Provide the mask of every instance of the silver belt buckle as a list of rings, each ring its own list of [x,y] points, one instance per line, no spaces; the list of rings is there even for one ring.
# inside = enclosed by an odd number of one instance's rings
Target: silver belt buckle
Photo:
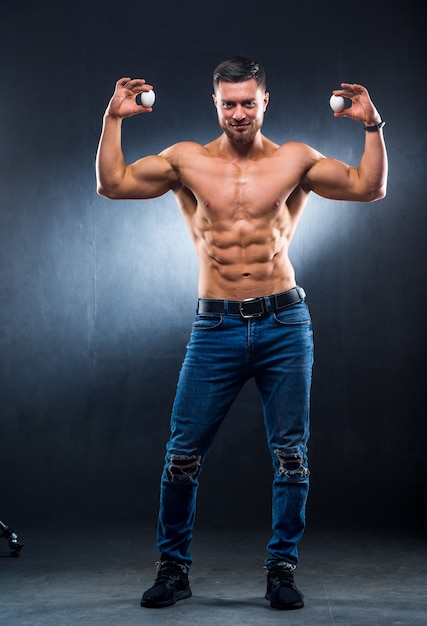
[[[260,317],[266,312],[265,305],[264,301],[262,297],[256,297],[254,298],[250,298],[243,300],[239,302],[239,310],[240,314],[243,319],[248,319]],[[261,304],[261,311],[256,313],[245,314],[243,310],[245,303],[256,302],[254,301],[259,301]]]

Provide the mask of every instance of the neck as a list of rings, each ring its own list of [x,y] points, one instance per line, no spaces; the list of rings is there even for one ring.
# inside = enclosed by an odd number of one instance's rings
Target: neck
[[[264,137],[259,131],[254,138],[249,143],[240,143],[233,140],[224,133],[219,138],[219,150],[224,156],[227,155],[241,159],[250,158],[255,158],[264,152]]]

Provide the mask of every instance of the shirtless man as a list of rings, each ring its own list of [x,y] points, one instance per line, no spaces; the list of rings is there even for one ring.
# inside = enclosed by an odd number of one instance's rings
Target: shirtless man
[[[156,582],[142,595],[141,606],[164,607],[191,596],[188,573],[193,560],[189,551],[194,523],[199,472],[217,431],[237,394],[248,379],[254,377],[262,400],[266,433],[274,471],[272,503],[272,537],[267,546],[267,598],[275,609],[303,608],[303,595],[295,585],[293,575],[298,559],[298,545],[304,530],[309,477],[306,447],[309,435],[309,402],[313,353],[311,320],[303,289],[296,284],[295,273],[288,256],[289,245],[311,191],[329,199],[370,202],[383,198],[386,192],[387,160],[380,116],[363,85],[343,83],[334,93],[352,101],[350,106],[334,117],[349,117],[364,124],[365,147],[357,168],[323,155],[304,143],[292,142],[279,145],[262,135],[263,117],[269,101],[264,70],[258,63],[242,56],[226,60],[214,70],[214,101],[222,134],[207,145],[180,141],[156,156],[147,156],[127,165],[121,149],[121,127],[123,118],[152,111],[136,102],[136,95],[153,88],[142,79],[120,78],[106,110],[97,158],[98,194],[113,199],[148,199],[172,191],[193,239],[199,262],[198,307],[179,379],[171,420],[171,429],[162,476],[157,540],[160,557]],[[245,484],[243,471],[241,496],[253,498],[250,486]]]

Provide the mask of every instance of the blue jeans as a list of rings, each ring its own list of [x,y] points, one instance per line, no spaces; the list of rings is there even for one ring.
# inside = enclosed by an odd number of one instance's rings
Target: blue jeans
[[[262,400],[266,435],[274,469],[272,507],[272,523],[273,535],[267,546],[266,566],[279,562],[298,563],[298,545],[305,528],[305,510],[309,484],[309,474],[307,458],[307,443],[309,436],[309,413],[311,378],[313,361],[313,337],[311,320],[307,304],[303,301],[275,313],[271,312],[259,318],[244,319],[239,316],[211,314],[196,315],[179,378],[171,419],[171,435],[166,448],[165,465],[162,473],[158,527],[158,546],[162,561],[175,561],[190,567],[193,560],[189,551],[194,525],[199,474],[206,456],[211,448],[216,434],[230,407],[242,387],[250,378],[254,378]]]

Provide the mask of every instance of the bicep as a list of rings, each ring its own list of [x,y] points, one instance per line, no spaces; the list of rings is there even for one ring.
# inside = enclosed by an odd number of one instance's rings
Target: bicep
[[[361,191],[359,181],[359,173],[357,169],[348,165],[341,161],[332,158],[320,157],[316,161],[307,172],[303,181],[303,187],[318,194],[323,197],[336,200],[358,200],[361,196]]]
[[[130,199],[146,199],[158,197],[166,193],[170,190],[176,187],[179,182],[175,171],[167,159],[162,156],[153,156],[144,157],[133,163],[127,166],[124,174],[122,192],[124,196]]]

